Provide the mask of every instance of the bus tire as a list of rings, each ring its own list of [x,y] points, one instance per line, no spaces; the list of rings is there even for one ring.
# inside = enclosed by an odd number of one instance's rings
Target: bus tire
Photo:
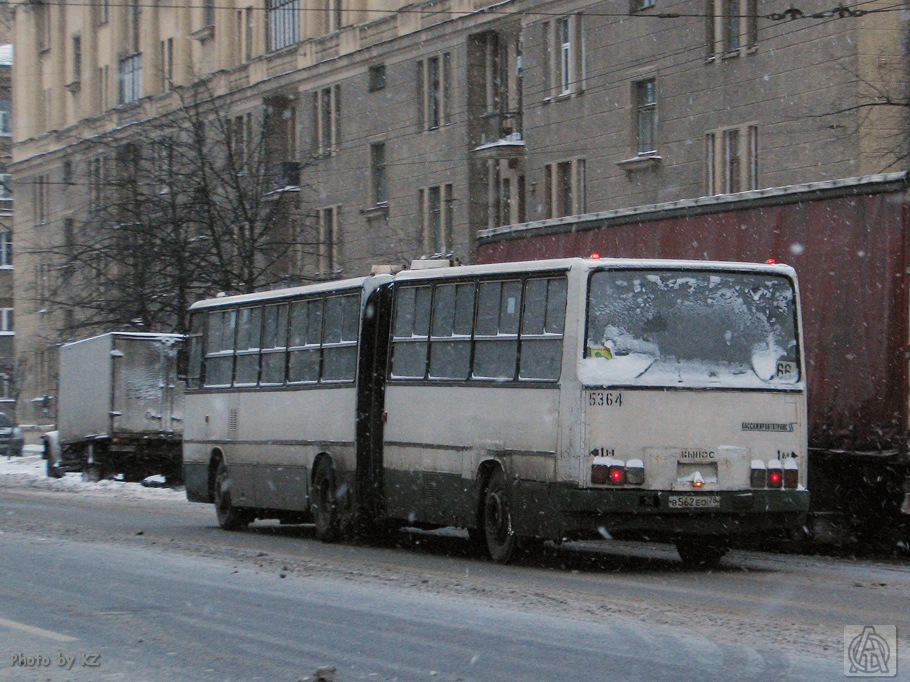
[[[504,564],[508,563],[512,558],[517,546],[517,540],[513,526],[513,515],[512,506],[505,475],[501,468],[496,468],[492,473],[484,491],[483,518],[483,529],[486,540],[486,549],[491,559],[497,563]]]
[[[218,522],[221,528],[228,531],[241,529],[246,527],[251,522],[248,514],[244,509],[233,506],[231,495],[231,481],[227,467],[223,460],[219,459],[217,465],[213,488],[213,498]]]
[[[728,544],[724,539],[708,538],[680,538],[675,541],[677,551],[684,565],[688,567],[705,569],[714,568],[718,566],[722,558],[728,551]]]
[[[324,542],[332,542],[337,540],[340,534],[340,525],[334,472],[328,458],[322,458],[317,463],[313,478],[311,509],[317,537]]]

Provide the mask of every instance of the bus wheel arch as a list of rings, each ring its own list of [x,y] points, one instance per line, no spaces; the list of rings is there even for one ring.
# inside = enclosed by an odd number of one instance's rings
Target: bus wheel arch
[[[328,453],[321,453],[314,459],[311,481],[310,507],[317,537],[324,542],[332,542],[338,539],[341,533],[340,515],[336,474],[334,461]]]
[[[232,483],[227,465],[222,453],[214,453],[211,459],[210,476],[212,496],[219,525],[225,530],[236,530],[244,528],[253,520],[248,510],[234,505],[232,498]]]
[[[498,563],[506,564],[511,560],[518,546],[518,541],[514,528],[514,510],[511,491],[503,464],[496,460],[489,460],[482,463],[478,473],[479,491],[477,528],[471,536],[474,542],[482,545],[492,560]]]

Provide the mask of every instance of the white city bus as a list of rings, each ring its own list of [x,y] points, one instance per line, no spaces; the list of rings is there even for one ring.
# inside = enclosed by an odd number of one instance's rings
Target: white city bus
[[[497,561],[507,562],[522,539],[561,541],[585,537],[646,538],[674,541],[684,562],[717,563],[734,535],[776,533],[797,527],[809,504],[806,483],[806,400],[797,280],[791,267],[779,265],[616,259],[564,259],[506,264],[432,268],[203,301],[192,306],[184,432],[186,494],[191,501],[215,503],[219,523],[228,530],[264,518],[314,522],[318,537],[331,541],[347,530],[376,522],[423,527],[461,526]]]

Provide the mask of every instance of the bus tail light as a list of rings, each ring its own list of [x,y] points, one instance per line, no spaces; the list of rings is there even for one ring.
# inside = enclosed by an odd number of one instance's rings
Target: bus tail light
[[[636,460],[635,459],[627,461],[625,469],[626,482],[631,485],[643,485],[645,480],[644,469],[644,464],[642,460]]]
[[[781,464],[779,460],[774,460],[769,462],[767,484],[769,488],[781,488],[783,485],[783,473]]]
[[[764,461],[755,459],[757,460],[752,460],[751,466],[750,481],[751,488],[764,488],[767,484],[767,467]]]
[[[611,467],[596,463],[592,465],[591,476],[591,483],[597,485],[605,485],[609,482],[610,476],[610,468]]]
[[[626,481],[626,471],[624,466],[617,465],[609,466],[609,483],[613,485],[623,485]]]
[[[795,459],[786,459],[783,464],[783,487],[787,489],[794,489],[798,487],[799,477],[798,465]]]
[[[590,480],[592,485],[608,485],[615,486],[634,485],[638,486],[644,483],[645,477],[643,460],[633,459],[627,462],[610,457],[596,456],[593,461],[591,467],[591,476]]]

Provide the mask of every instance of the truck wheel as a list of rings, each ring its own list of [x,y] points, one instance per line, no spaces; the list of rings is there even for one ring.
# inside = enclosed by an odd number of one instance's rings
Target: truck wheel
[[[52,478],[62,478],[64,474],[55,464],[49,457],[46,460],[46,473],[47,477]]]
[[[323,458],[317,464],[313,480],[311,507],[317,537],[324,542],[331,542],[337,540],[340,534],[337,494],[334,472],[328,459]]]
[[[82,476],[84,481],[95,483],[105,479],[105,474],[101,465],[97,463],[92,464],[88,464],[83,471]]]
[[[676,540],[675,544],[683,564],[688,567],[707,569],[717,567],[729,548],[728,544],[724,539],[707,538],[681,538]]]
[[[513,527],[513,515],[511,502],[505,476],[502,470],[497,468],[492,474],[487,484],[484,494],[483,517],[487,551],[492,559],[498,563],[505,564],[510,561],[517,546],[517,540]]]
[[[217,519],[220,526],[225,530],[235,530],[245,528],[250,522],[249,514],[246,510],[233,506],[231,496],[232,483],[226,466],[223,460],[219,460],[215,477],[213,495]]]

